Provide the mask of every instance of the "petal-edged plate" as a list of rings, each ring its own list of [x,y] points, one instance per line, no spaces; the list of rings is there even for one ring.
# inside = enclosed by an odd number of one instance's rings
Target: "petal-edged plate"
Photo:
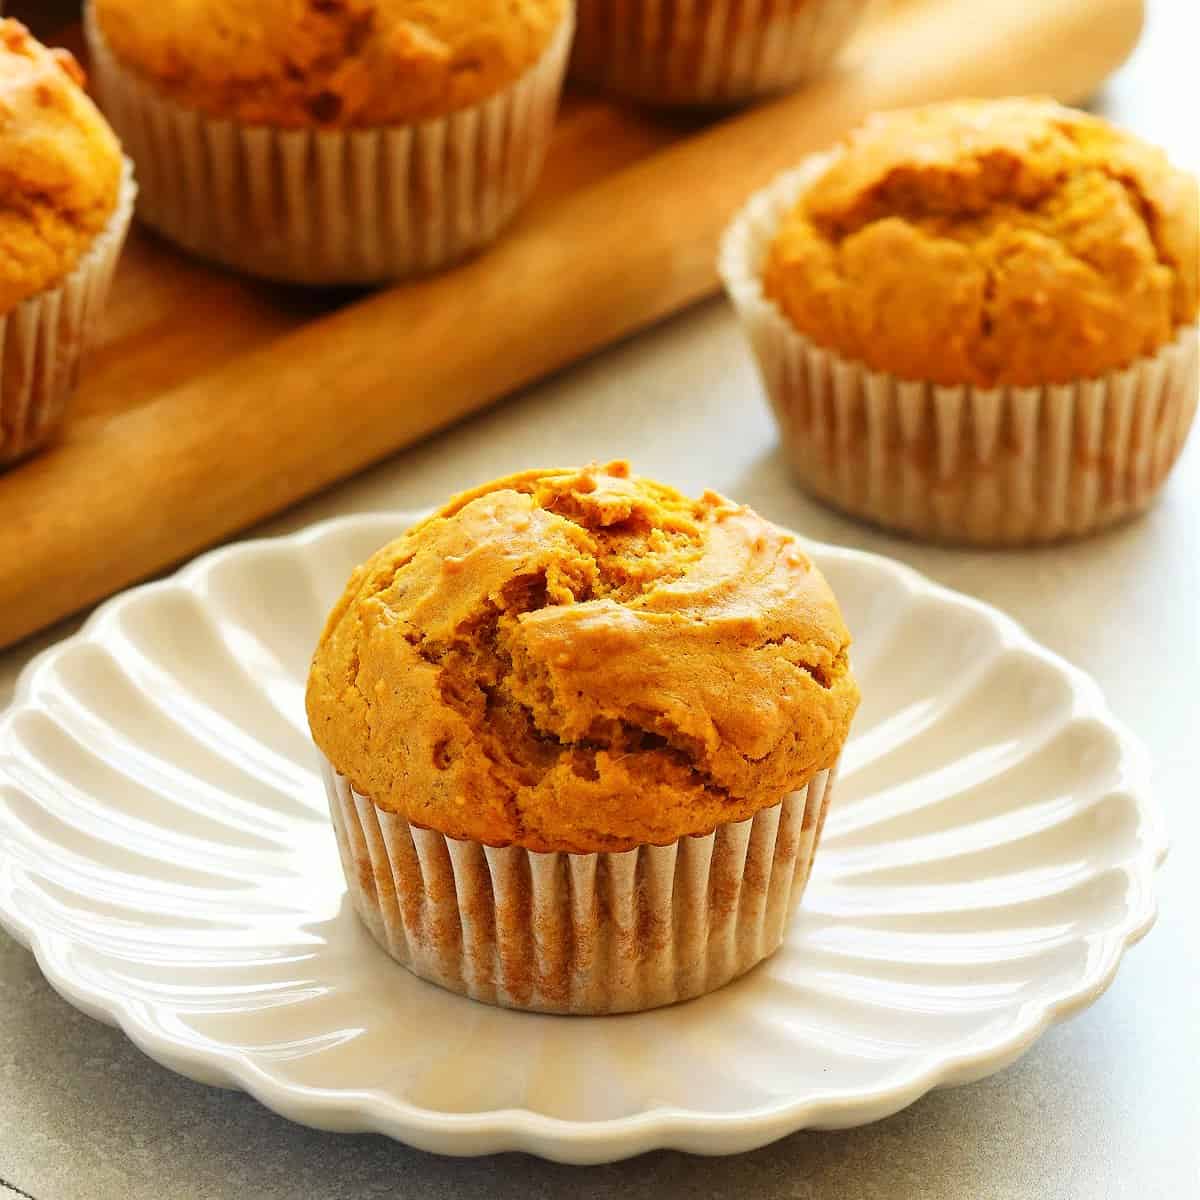
[[[686,1005],[627,1017],[557,1018],[490,1009],[416,980],[380,952],[349,909],[303,712],[303,681],[320,623],[354,565],[411,519],[392,514],[338,519],[290,537],[240,544],[205,556],[171,579],[132,590],[103,606],[83,630],[31,662],[0,728],[0,922],[32,949],[52,986],[87,1013],[121,1026],[151,1057],[197,1080],[244,1088],[287,1117],[327,1129],[380,1131],[424,1148],[457,1155],[521,1149],[559,1160],[597,1163],[667,1146],[711,1155],[749,1149],[803,1127],[845,1127],[889,1115],[933,1087],[976,1079],[1014,1060],[1047,1026],[1093,1000],[1112,978],[1122,953],[1154,920],[1154,870],[1166,847],[1137,744],[1115,724],[1093,682],[1031,640],[1005,616],[876,555],[814,545],[856,636],[854,660],[864,696],[811,882],[782,951],[736,984]]]

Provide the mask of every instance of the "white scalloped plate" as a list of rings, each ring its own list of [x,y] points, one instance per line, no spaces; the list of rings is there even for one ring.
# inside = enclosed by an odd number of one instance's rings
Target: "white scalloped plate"
[[[603,1162],[666,1146],[710,1155],[750,1149],[803,1127],[847,1127],[891,1114],[935,1086],[975,1080],[1011,1062],[1046,1028],[1097,997],[1154,915],[1153,874],[1166,842],[1145,790],[1143,754],[1111,718],[1093,682],[1034,643],[1003,615],[876,555],[813,546],[856,634],[855,663],[864,695],[812,881],[780,953],[723,991],[678,1007],[622,1018],[556,1018],[489,1009],[416,980],[388,959],[357,924],[346,898],[303,714],[303,678],[322,619],[352,567],[411,519],[394,514],[340,519],[288,538],[237,545],[203,557],[172,579],[133,590],[105,605],[81,631],[32,662],[0,727],[0,920],[32,949],[52,986],[84,1011],[120,1026],[153,1058],[199,1081],[242,1087],[285,1116],[326,1129],[379,1131],[451,1155],[520,1149],[567,1162]]]

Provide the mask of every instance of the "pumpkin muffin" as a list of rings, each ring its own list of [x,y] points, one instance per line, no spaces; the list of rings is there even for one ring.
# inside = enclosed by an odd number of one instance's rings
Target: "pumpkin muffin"
[[[83,72],[68,52],[44,48],[15,19],[0,20],[0,343],[3,347],[0,374],[0,464],[11,462],[43,444],[59,422],[75,382],[81,358],[127,228],[132,201],[132,183],[116,137],[82,90]]]
[[[831,790],[830,780],[859,698],[847,660],[849,638],[828,585],[791,536],[711,491],[694,501],[613,465],[519,474],[459,496],[360,566],[327,621],[310,672],[306,705],[313,736],[323,755],[341,853],[355,906],[381,943],[415,973],[482,1000],[545,1011],[600,1012],[650,1007],[709,991],[748,969],[779,946],[787,913],[804,886]]]
[[[145,181],[140,212],[149,223],[193,252],[257,274],[310,283],[370,282],[442,266],[492,239],[536,183],[556,108],[573,21],[569,0],[329,0],[305,5],[289,0],[166,0],[148,7],[139,0],[90,0],[87,25],[102,102],[129,143]]]
[[[459,0],[435,4],[424,0],[326,0],[304,5],[291,0],[168,0],[148,6],[143,0],[93,0],[94,15],[111,52],[178,105],[245,124],[290,128],[370,128],[435,119],[477,105],[509,87],[540,59],[562,24],[568,0]]]
[[[868,0],[700,0],[684,5],[672,0],[578,0],[578,26],[571,68],[573,76],[652,105],[706,107],[736,104],[793,87],[824,69],[850,37]]]
[[[1042,541],[1098,529],[1145,507],[1159,490],[1182,447],[1195,410],[1200,201],[1195,178],[1173,168],[1161,152],[1096,117],[1039,98],[949,103],[875,116],[831,155],[815,157],[756,197],[730,229],[722,251],[722,274],[748,326],[800,480],[820,496],[854,513],[911,534],[982,543]]]

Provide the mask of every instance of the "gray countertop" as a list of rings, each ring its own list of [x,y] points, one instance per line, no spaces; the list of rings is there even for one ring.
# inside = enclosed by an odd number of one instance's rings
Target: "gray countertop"
[[[761,1197],[765,1200],[1068,1197],[1182,1200],[1200,1194],[1200,966],[1194,920],[1200,904],[1200,435],[1194,437],[1162,503],[1146,519],[1084,544],[1040,551],[988,554],[925,548],[861,528],[809,502],[789,481],[747,352],[726,306],[714,302],[615,349],[291,512],[261,532],[283,532],[336,513],[433,504],[453,489],[530,464],[628,456],[640,470],[692,491],[711,485],[812,536],[887,553],[1013,614],[1039,639],[1095,675],[1116,711],[1150,746],[1175,849],[1160,877],[1161,917],[1146,941],[1131,952],[1112,987],[1088,1012],[1045,1035],[1019,1063],[982,1083],[932,1094],[891,1119],[847,1133],[801,1133],[757,1152],[717,1161],[661,1152],[605,1168],[568,1168],[514,1155],[474,1160],[439,1159],[377,1137],[322,1134],[288,1123],[241,1094],[212,1090],[174,1075],[145,1057],[118,1032],[80,1015],[47,987],[30,954],[0,933],[0,1200],[12,1192],[42,1200],[103,1200],[403,1196],[441,1198]],[[1180,163],[1199,167],[1197,52],[1200,23],[1192,0],[1158,0],[1143,47],[1098,100],[1099,109],[1169,148]],[[9,699],[16,673],[33,652],[73,629],[73,624],[0,657],[0,705]]]

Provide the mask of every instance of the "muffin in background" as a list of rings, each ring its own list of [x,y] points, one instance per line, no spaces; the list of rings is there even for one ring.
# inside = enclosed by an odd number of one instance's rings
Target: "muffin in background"
[[[552,131],[573,25],[571,0],[352,0],[306,5],[280,0],[88,0],[85,24],[100,101],[136,161],[142,185],[138,216],[189,251],[249,274],[308,284],[372,283],[442,268],[493,240],[527,198],[538,179]]]
[[[496,481],[454,499],[358,567],[326,623],[309,674],[306,711],[322,759],[342,862],[354,906],[381,946],[415,974],[477,999],[517,1008],[570,1013],[627,1012],[682,1000],[719,987],[774,952],[807,879],[832,791],[833,772],[859,698],[847,657],[849,638],[833,595],[792,536],[711,491],[694,501],[617,463],[580,470],[531,471]]]
[[[670,0],[578,0],[578,24],[571,66],[572,76],[650,105],[681,107],[729,106],[793,87],[828,67],[854,30],[869,0],[770,0],[766,5],[745,0],[702,0],[690,5]]]
[[[984,544],[1028,544],[1092,532],[1144,509],[1160,490],[1184,443],[1196,409],[1200,199],[1195,178],[1173,168],[1161,152],[1098,118],[1042,99],[956,102],[876,115],[830,154],[813,156],[752,199],[726,232],[720,270],[751,341],[797,477],[815,495],[854,515],[919,537]]]
[[[67,52],[42,47],[17,20],[0,19],[0,466],[9,465],[45,444],[59,425],[77,382],[81,362],[103,304],[131,217],[135,188],[117,139],[82,89],[83,71]]]

